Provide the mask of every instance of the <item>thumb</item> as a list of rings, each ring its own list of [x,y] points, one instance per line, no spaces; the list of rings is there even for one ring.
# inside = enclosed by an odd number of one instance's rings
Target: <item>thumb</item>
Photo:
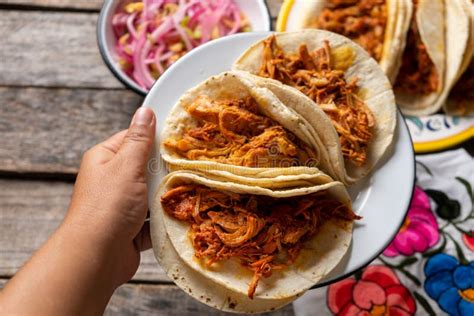
[[[156,119],[153,111],[149,108],[140,107],[136,112],[132,120],[129,128],[119,149],[118,153],[124,161],[126,166],[134,170],[138,170],[144,173],[148,156],[151,150],[155,134]]]

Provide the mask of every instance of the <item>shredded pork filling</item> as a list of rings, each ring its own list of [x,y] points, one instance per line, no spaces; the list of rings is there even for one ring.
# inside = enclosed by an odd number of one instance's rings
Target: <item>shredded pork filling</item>
[[[313,23],[316,28],[328,30],[345,36],[353,40],[363,47],[375,60],[380,61],[382,57],[385,32],[387,20],[387,6],[385,0],[329,0],[327,5]]]
[[[185,110],[198,122],[198,126],[187,130],[181,139],[167,139],[164,145],[190,160],[202,160],[215,161],[227,164],[250,167],[279,167],[302,166],[313,166],[316,155],[310,147],[290,132],[271,119],[259,113],[257,105],[253,98],[239,99],[213,100],[206,96],[198,96]]]
[[[402,57],[402,63],[396,80],[395,89],[402,92],[414,95],[425,95],[437,91],[439,86],[439,80],[438,73],[431,59],[428,54],[426,47],[421,40],[416,20],[416,15],[417,1],[415,0],[414,3],[414,10],[409,31],[407,37],[406,47]]]
[[[461,77],[460,77],[450,93],[450,101],[454,103],[457,109],[461,115],[466,115],[469,107],[472,107],[472,104],[474,104],[474,61],[472,61],[468,67]]]
[[[344,221],[352,221],[358,218],[347,206],[332,198],[324,191],[300,197],[278,199],[262,196],[217,191],[201,185],[191,184],[184,184],[171,189],[161,197],[161,203],[166,213],[178,220],[187,222],[190,226],[189,235],[197,258],[205,260],[207,267],[217,262],[233,258],[238,259],[242,265],[253,272],[253,277],[248,288],[248,296],[253,299],[259,280],[263,277],[270,277],[273,270],[280,270],[295,262],[305,242],[315,236],[320,226],[329,219],[334,218]]]
[[[259,76],[275,79],[296,88],[309,97],[329,116],[339,136],[343,156],[358,166],[363,166],[367,158],[367,148],[373,136],[373,129],[375,122],[372,112],[357,95],[358,87],[356,78],[347,83],[344,77],[344,71],[337,68],[331,54],[331,48],[328,41],[324,41],[322,47],[310,52],[305,44],[301,45],[295,54],[285,54],[277,43],[274,35],[264,41],[263,61],[259,72]]]

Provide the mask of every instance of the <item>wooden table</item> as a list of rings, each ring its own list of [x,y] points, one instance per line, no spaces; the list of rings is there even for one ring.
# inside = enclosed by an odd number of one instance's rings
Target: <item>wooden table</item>
[[[85,150],[116,132],[127,127],[133,114],[144,98],[124,88],[107,69],[100,56],[96,42],[95,28],[102,0],[0,0],[0,32],[2,36],[0,47],[0,287],[6,283],[60,223],[67,209],[73,185],[82,155]],[[221,314],[192,299],[173,284],[159,267],[151,251],[143,254],[141,266],[132,280],[116,291],[105,314],[195,315],[199,313],[214,315]],[[272,15],[276,16],[282,0],[268,0]],[[288,307],[272,315],[293,315],[292,307]]]

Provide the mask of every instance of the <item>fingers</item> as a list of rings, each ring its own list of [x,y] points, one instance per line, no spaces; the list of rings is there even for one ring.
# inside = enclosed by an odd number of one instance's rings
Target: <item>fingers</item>
[[[87,160],[97,164],[105,163],[111,160],[116,154],[126,134],[127,130],[123,130],[115,134],[103,142],[96,145],[87,151],[86,154]]]
[[[123,130],[115,134],[105,141],[99,144],[102,148],[110,153],[112,157],[117,153],[120,147],[127,132],[127,130]]]
[[[155,134],[155,127],[156,123],[155,116],[152,109],[142,107],[138,109],[133,118],[130,126],[117,152],[126,162],[128,167],[135,170],[145,170],[146,163],[152,146]]]
[[[136,237],[135,236],[134,242],[136,246],[139,251],[144,251],[149,249],[152,248],[151,238],[150,231],[150,222],[146,221],[142,227],[140,231]]]

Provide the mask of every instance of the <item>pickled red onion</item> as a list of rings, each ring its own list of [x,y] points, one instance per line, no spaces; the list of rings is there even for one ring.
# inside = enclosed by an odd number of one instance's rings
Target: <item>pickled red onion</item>
[[[240,32],[249,30],[249,24],[233,0],[153,0],[133,1],[127,0],[119,7],[112,20],[113,29],[117,39],[116,49],[119,62],[125,72],[143,88],[149,89],[157,78],[173,63],[188,51],[212,39]]]

